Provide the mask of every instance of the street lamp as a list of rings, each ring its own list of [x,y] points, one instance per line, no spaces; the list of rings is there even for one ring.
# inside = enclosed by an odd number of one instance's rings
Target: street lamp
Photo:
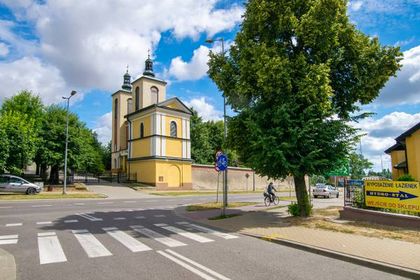
[[[62,195],[66,194],[67,180],[67,161],[68,143],[68,135],[69,117],[69,104],[70,98],[76,94],[77,92],[73,90],[71,92],[69,97],[62,97],[62,98],[67,100],[66,113],[66,132],[65,149],[65,153],[64,172],[64,183]]]
[[[227,174],[227,168],[224,172],[223,181],[223,202],[222,213],[223,217],[225,214],[225,210],[227,206],[228,203],[227,192],[228,187],[227,182],[228,175]],[[226,98],[224,92],[223,94],[223,98],[224,114],[223,118],[224,128],[224,142],[226,143],[227,134],[226,113]],[[225,54],[224,49],[224,40],[223,36],[218,38],[212,39],[206,39],[205,42],[208,43],[212,44],[217,41],[221,41],[222,51],[223,58]]]

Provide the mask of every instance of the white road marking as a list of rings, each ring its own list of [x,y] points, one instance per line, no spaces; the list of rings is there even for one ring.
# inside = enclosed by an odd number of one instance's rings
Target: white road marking
[[[115,202],[98,202],[97,204],[99,205],[112,204]]]
[[[169,247],[174,247],[185,246],[186,244],[177,240],[165,236],[159,233],[139,225],[134,225],[136,226],[130,226],[133,230],[153,239],[158,242],[163,244]]]
[[[124,203],[136,203],[136,201],[124,201]]]
[[[239,237],[237,236],[217,231],[210,228],[204,227],[199,225],[193,224],[186,222],[179,222],[176,224],[186,225],[193,228],[197,229],[204,232],[209,233],[222,238],[227,239],[234,239]]]
[[[0,206],[0,209],[6,209],[13,208],[11,206]]]
[[[64,223],[75,223],[80,222],[76,219],[72,219],[74,220],[64,220]]]
[[[174,262],[188,270],[199,276],[204,279],[209,280],[216,280],[216,279],[204,273],[188,264],[168,254],[160,250],[156,252]]]
[[[214,276],[222,280],[229,280],[229,278],[225,277],[226,276],[220,274],[215,271],[200,264],[184,256],[169,249],[166,249],[165,251],[180,259],[193,265]]]
[[[45,233],[38,233],[38,244],[40,264],[44,264],[62,262],[66,262],[67,260],[60,243],[55,233],[53,232],[47,232]]]
[[[145,219],[145,216],[136,216],[135,219]]]
[[[50,221],[44,221],[42,222],[36,222],[37,225],[41,225],[52,224],[52,222]]]
[[[91,234],[88,230],[83,229],[81,230],[74,230],[72,231],[74,235],[88,256],[91,258],[107,256],[111,256],[112,254],[98,239]]]
[[[101,218],[97,218],[86,213],[79,213],[81,214],[77,214],[77,215],[82,217],[91,221],[103,221],[103,219]]]
[[[10,223],[5,225],[7,226],[5,227],[11,227],[22,226],[22,223]]]
[[[115,217],[117,218],[113,218],[113,220],[126,220],[126,218],[124,217]]]
[[[77,206],[85,205],[85,203],[74,203],[74,205],[79,205]]]
[[[205,243],[214,241],[214,240],[204,237],[194,233],[188,232],[182,229],[176,227],[170,226],[163,224],[155,224],[155,226],[157,226],[167,230],[178,234],[185,237],[201,243]]]
[[[109,235],[115,239],[120,242],[132,252],[136,252],[152,250],[152,249],[134,238],[126,233],[117,229],[118,228],[112,227],[103,228],[103,230],[107,232]]]
[[[161,214],[159,215],[155,215],[153,216],[157,218],[166,217],[166,215]]]
[[[49,207],[53,205],[51,205],[32,205],[32,207]]]
[[[0,236],[0,245],[15,244],[17,244],[18,240],[18,236],[17,234],[15,235],[6,235]]]

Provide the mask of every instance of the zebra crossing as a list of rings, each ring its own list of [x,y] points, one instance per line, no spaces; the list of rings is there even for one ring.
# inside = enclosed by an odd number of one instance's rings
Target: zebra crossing
[[[60,232],[47,231],[37,233],[37,245],[40,265],[67,262],[67,257],[60,240],[68,240],[68,234],[72,235],[74,240],[78,243],[88,258],[108,257],[113,255],[111,248],[116,248],[109,244],[105,244],[104,239],[108,242],[116,242],[122,245],[123,248],[133,253],[138,253],[155,250],[161,252],[162,248],[156,245],[172,248],[194,244],[214,242],[219,239],[231,239],[238,238],[239,236],[227,233],[220,232],[203,226],[187,222],[178,222],[173,225],[161,223],[146,226],[137,224],[122,228],[114,226],[110,227],[101,227],[93,233],[86,229],[79,229],[67,230]],[[0,245],[18,244],[19,235],[15,235],[6,235],[0,236]],[[102,233],[112,238],[108,239],[100,236]],[[205,236],[206,234],[210,234],[216,238],[210,238]],[[96,221],[97,218],[88,217],[92,221]],[[155,246],[159,247],[154,249]]]

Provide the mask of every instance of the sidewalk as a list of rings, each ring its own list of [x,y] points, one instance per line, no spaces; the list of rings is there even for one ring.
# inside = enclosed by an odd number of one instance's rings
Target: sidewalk
[[[94,192],[100,194],[106,195],[108,199],[129,199],[144,198],[148,198],[153,197],[153,196],[143,192],[137,191],[125,186],[116,184],[110,185],[103,185],[97,184],[99,185],[89,185],[87,186],[89,190]]]
[[[240,216],[219,220],[208,220],[208,218],[220,215],[220,210],[214,210],[194,212],[186,212],[185,208],[177,209],[178,214],[195,221],[223,229],[230,232],[236,232],[261,238],[283,244],[288,242],[290,246],[346,260],[364,264],[371,264],[377,268],[373,263],[379,263],[379,266],[388,271],[409,271],[408,275],[416,275],[417,272],[420,280],[420,245],[408,242],[384,238],[375,238],[352,234],[316,229],[307,228],[302,226],[292,226],[283,219],[288,216],[287,207],[268,210],[260,205],[255,206],[249,206],[227,210],[227,214],[243,214]]]

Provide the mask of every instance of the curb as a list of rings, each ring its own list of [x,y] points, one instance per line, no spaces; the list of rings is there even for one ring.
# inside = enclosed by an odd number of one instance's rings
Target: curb
[[[382,262],[371,259],[359,257],[354,255],[347,254],[323,248],[310,245],[304,244],[289,240],[277,238],[273,239],[265,237],[260,235],[245,233],[241,233],[241,234],[252,237],[282,245],[301,250],[320,255],[340,260],[378,270],[388,273],[397,275],[405,277],[416,280],[420,278],[420,271],[387,263]]]
[[[381,271],[392,274],[416,280],[420,278],[420,271],[387,263],[378,261],[372,259],[364,258],[327,249],[306,244],[300,243],[290,240],[277,238],[273,239],[265,237],[260,235],[240,232],[240,234],[251,237],[256,238],[267,241],[297,249],[320,255],[363,266]],[[173,208],[174,212],[177,216],[206,225],[208,224],[196,220],[193,220],[183,214],[185,211],[185,206],[181,206],[174,209]]]
[[[6,251],[0,248],[0,280],[15,280],[16,278],[16,265],[15,261],[14,256],[9,253]]]

